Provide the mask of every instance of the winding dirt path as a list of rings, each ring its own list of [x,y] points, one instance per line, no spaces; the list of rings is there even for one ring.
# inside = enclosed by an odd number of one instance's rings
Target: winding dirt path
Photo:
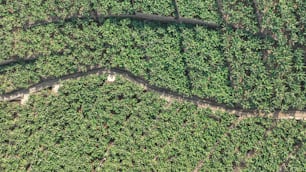
[[[229,113],[234,114],[238,116],[249,117],[268,117],[278,119],[287,119],[306,120],[306,111],[295,111],[293,110],[284,112],[278,111],[268,114],[262,113],[255,110],[245,110],[237,108],[231,108],[219,103],[214,102],[210,100],[201,98],[197,96],[187,96],[178,93],[166,88],[164,88],[149,84],[149,82],[142,78],[137,76],[123,68],[112,68],[110,69],[97,67],[89,69],[85,72],[79,72],[71,74],[66,75],[59,78],[55,78],[43,81],[33,85],[26,89],[17,90],[6,94],[0,95],[0,101],[9,101],[20,100],[28,95],[39,91],[47,88],[51,88],[59,84],[63,81],[83,77],[88,75],[97,74],[106,74],[119,75],[132,82],[139,85],[145,89],[152,91],[160,95],[160,97],[170,102],[175,100],[180,102],[185,101],[191,102],[197,105],[201,108],[209,108],[215,111],[220,111]]]

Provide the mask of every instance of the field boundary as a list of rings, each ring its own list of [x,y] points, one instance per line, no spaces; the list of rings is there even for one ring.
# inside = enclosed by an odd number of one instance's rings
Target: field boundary
[[[66,80],[78,78],[94,74],[106,74],[119,75],[132,82],[142,87],[147,90],[152,91],[158,94],[163,98],[169,101],[175,100],[180,102],[185,101],[190,102],[195,104],[201,108],[209,108],[213,111],[220,111],[225,112],[239,116],[250,117],[266,117],[278,119],[287,119],[306,120],[306,111],[302,110],[303,111],[294,110],[282,111],[278,110],[272,113],[264,113],[257,110],[246,110],[239,108],[232,108],[216,102],[196,96],[187,96],[176,92],[169,89],[156,86],[149,83],[148,81],[141,77],[137,76],[131,72],[123,68],[111,68],[91,67],[85,72],[78,72],[71,74],[66,75],[58,78],[50,78],[46,80],[43,80],[38,83],[33,85],[26,89],[16,90],[6,94],[0,95],[0,101],[17,101],[21,100],[24,96],[35,93],[47,88],[51,88],[56,85],[61,84],[61,82]]]

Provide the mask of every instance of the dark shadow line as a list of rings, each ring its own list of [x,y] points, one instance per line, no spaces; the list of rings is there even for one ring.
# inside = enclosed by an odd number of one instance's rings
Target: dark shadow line
[[[263,16],[261,12],[258,7],[259,7],[257,0],[252,0],[252,4],[254,11],[254,12],[256,15],[258,26],[258,27],[260,31],[261,32],[262,32],[262,28],[263,30],[262,25],[262,18]]]
[[[37,59],[37,56],[33,56],[26,58],[22,58],[15,56],[14,57],[7,60],[1,61],[0,64],[0,68],[2,68],[13,65],[17,64],[28,63],[33,61]]]
[[[5,68],[16,65],[16,64],[20,64],[24,65],[34,63],[41,57],[46,56],[60,56],[64,55],[65,52],[62,50],[58,52],[51,52],[51,54],[49,55],[44,55],[40,53],[36,55],[31,56],[26,58],[21,58],[17,56],[13,56],[15,57],[10,59],[2,62],[0,62],[0,74],[1,74],[5,72]],[[72,53],[68,53],[66,54],[70,54]]]
[[[217,29],[221,26],[213,22],[210,22],[202,20],[189,18],[185,18],[183,17],[178,19],[175,17],[171,17],[152,14],[148,14],[137,12],[133,13],[135,14],[128,14],[108,15],[104,15],[96,13],[97,14],[93,13],[89,15],[80,16],[76,14],[73,15],[64,19],[56,18],[55,18],[50,21],[42,21],[44,20],[37,21],[32,24],[25,25],[23,26],[23,30],[25,30],[40,26],[51,24],[58,24],[68,22],[70,22],[74,20],[92,20],[96,22],[98,22],[98,20],[103,20],[111,18],[124,19],[130,19],[143,20],[159,22],[164,23],[176,23],[183,24],[200,25],[209,28],[213,29]]]

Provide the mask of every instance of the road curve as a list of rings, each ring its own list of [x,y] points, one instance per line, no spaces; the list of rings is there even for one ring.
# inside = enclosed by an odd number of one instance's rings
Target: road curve
[[[287,119],[306,120],[306,111],[302,111],[292,110],[283,112],[281,111],[277,111],[268,114],[256,111],[257,110],[246,110],[238,108],[231,108],[219,103],[214,102],[210,100],[204,99],[197,96],[188,96],[178,93],[166,88],[164,88],[149,84],[149,82],[125,69],[121,68],[110,68],[110,69],[98,67],[91,67],[85,72],[79,72],[71,74],[66,75],[58,78],[54,78],[42,81],[29,87],[29,88],[18,90],[8,93],[0,95],[0,101],[8,101],[21,100],[25,96],[29,95],[44,89],[53,87],[53,86],[58,85],[63,81],[71,79],[74,79],[94,74],[106,74],[119,75],[132,82],[143,87],[143,88],[156,93],[160,95],[160,97],[168,101],[186,101],[191,102],[202,108],[209,108],[214,111],[220,111],[229,113],[234,114],[238,116],[249,117],[268,117],[278,119]]]

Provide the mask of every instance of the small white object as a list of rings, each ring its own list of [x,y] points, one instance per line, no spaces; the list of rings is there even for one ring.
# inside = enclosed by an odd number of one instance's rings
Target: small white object
[[[107,78],[107,81],[110,82],[114,82],[116,78],[115,75],[111,74],[109,74]]]
[[[28,94],[24,94],[23,97],[20,102],[22,104],[20,105],[25,105],[28,100],[29,100],[29,96],[31,95]]]
[[[58,93],[58,91],[61,86],[60,84],[55,84],[57,85],[53,85],[52,88],[52,92],[57,93]]]

